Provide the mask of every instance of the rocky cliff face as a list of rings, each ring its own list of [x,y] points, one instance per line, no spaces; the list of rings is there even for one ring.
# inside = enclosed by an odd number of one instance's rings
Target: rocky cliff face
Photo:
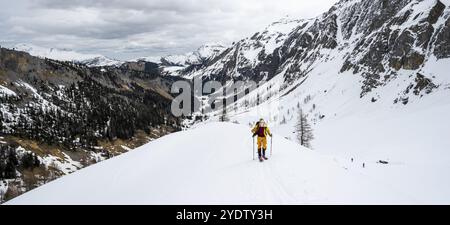
[[[305,22],[297,20],[291,20],[286,18],[270,25],[264,31],[256,33],[251,37],[241,40],[225,50],[215,57],[207,61],[195,69],[186,69],[180,74],[184,77],[190,78],[200,76],[207,80],[209,79],[222,81],[233,80],[260,80],[265,77],[270,79],[276,73],[281,62],[281,57],[279,49],[288,37],[290,31]]]
[[[361,97],[378,87],[385,85],[402,74],[415,86],[421,86],[423,90],[432,90],[439,86],[438,82],[433,79],[434,74],[427,70],[427,65],[449,57],[450,41],[449,35],[450,13],[449,2],[437,0],[342,0],[321,16],[307,20],[283,20],[271,25],[265,30],[238,42],[218,56],[196,70],[185,70],[181,75],[189,78],[198,76],[203,78],[223,81],[236,80],[269,80],[275,76],[282,74],[285,82],[282,88],[287,88],[300,79],[313,74],[310,72],[325,62],[335,62],[335,67],[339,67],[338,73],[350,72],[361,77]],[[424,82],[417,83],[416,80],[424,80],[420,77],[428,79],[424,88]]]
[[[380,1],[368,2],[368,1],[353,5],[350,9],[350,13],[344,17],[344,21],[351,21],[343,24],[344,37],[349,37],[360,34],[363,38],[359,38],[346,60],[341,71],[351,70],[355,73],[361,73],[365,79],[365,86],[363,86],[363,94],[378,86],[384,84],[390,79],[394,78],[399,70],[414,71],[419,70],[430,58],[435,57],[439,59],[448,57],[448,51],[445,46],[449,46],[449,39],[444,38],[448,29],[449,9],[440,1]],[[368,13],[375,16],[365,18],[366,23],[353,23],[350,18],[354,18],[364,13],[356,9],[367,8],[372,10]],[[355,26],[358,28],[354,34]]]

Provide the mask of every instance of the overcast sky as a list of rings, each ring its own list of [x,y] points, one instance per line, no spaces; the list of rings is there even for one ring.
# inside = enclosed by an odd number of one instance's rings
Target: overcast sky
[[[291,18],[310,18],[318,15],[328,10],[338,0],[91,0],[13,0],[0,0],[0,44],[9,47],[17,43],[29,43],[46,47],[65,48],[87,53],[99,53],[113,58],[126,59],[144,56],[158,56],[188,52],[193,50],[205,43],[217,42],[228,44],[251,35],[288,14]]]

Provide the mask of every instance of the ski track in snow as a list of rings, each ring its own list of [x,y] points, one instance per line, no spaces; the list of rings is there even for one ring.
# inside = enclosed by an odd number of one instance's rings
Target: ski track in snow
[[[22,195],[5,204],[376,204],[415,203],[413,199],[383,184],[370,179],[360,173],[347,170],[330,158],[302,147],[275,134],[273,142],[273,156],[267,161],[260,163],[257,159],[252,160],[250,128],[246,126],[228,123],[208,123],[193,129],[168,135],[132,151],[73,173]]]

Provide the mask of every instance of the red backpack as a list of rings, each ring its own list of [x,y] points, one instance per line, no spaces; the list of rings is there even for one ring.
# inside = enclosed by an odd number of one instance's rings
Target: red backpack
[[[258,127],[258,129],[257,133],[259,137],[265,137],[265,127]]]

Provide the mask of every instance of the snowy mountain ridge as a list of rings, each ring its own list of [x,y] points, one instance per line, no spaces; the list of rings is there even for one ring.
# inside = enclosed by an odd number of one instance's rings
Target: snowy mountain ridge
[[[448,85],[448,80],[445,75],[434,69],[444,67],[450,55],[449,39],[450,29],[450,10],[448,1],[430,0],[425,1],[413,0],[379,1],[359,0],[341,0],[327,12],[316,18],[305,20],[290,20],[273,24],[263,31],[238,42],[212,61],[199,68],[183,70],[181,76],[188,78],[199,77],[222,81],[238,80],[267,81],[282,73],[283,79],[282,89],[295,87],[294,83],[307,77],[315,76],[314,69],[325,63],[334,63],[336,77],[348,71],[362,78],[361,83],[357,84],[361,90],[361,97],[376,92],[377,88],[384,86],[396,79],[402,79],[413,87],[396,90],[400,94],[414,92],[417,96]],[[397,99],[398,102],[407,102],[408,96],[402,96]]]
[[[162,57],[141,57],[134,59],[123,61],[112,59],[99,54],[87,54],[81,53],[71,50],[65,49],[47,48],[31,44],[21,43],[16,45],[12,48],[18,51],[26,52],[33,56],[62,61],[70,61],[80,63],[92,67],[97,67],[114,66],[119,67],[123,64],[129,62],[137,62],[142,61],[160,64],[163,69],[172,75],[172,72],[192,65],[200,65],[216,57],[226,49],[222,44],[216,43],[211,43],[203,45],[196,50],[185,54],[175,55],[170,55]]]
[[[301,24],[305,20],[294,20],[287,17],[271,24],[263,31],[257,33],[251,37],[242,40],[228,47],[229,48],[219,49],[222,51],[216,51],[221,54],[216,54],[211,57],[205,59],[202,64],[200,64],[195,67],[186,67],[179,71],[177,75],[189,79],[195,77],[213,77],[213,79],[221,80],[223,78],[236,77],[241,75],[232,69],[239,69],[239,66],[235,65],[237,61],[244,61],[246,66],[262,64],[264,63],[260,56],[267,54],[271,54],[276,49],[280,47],[293,29]],[[256,68],[252,68],[252,70],[259,70]],[[223,67],[227,67],[226,71]],[[180,66],[184,66],[181,63]]]
[[[72,50],[51,48],[47,48],[31,44],[20,43],[14,46],[13,48],[18,51],[26,52],[33,56],[52,59],[54,60],[67,61],[72,61],[84,64],[88,66],[94,67],[99,66],[120,66],[123,62],[117,60],[111,59],[102,55],[96,54],[86,54],[77,52]]]
[[[226,49],[222,44],[214,43],[206,44],[200,47],[195,51],[180,55],[172,55],[166,56],[161,58],[161,61],[164,66],[185,66],[201,64],[206,61],[217,56],[221,53]]]
[[[309,112],[312,120],[319,121],[325,117],[319,110],[325,106],[319,102],[333,102],[332,107],[350,100],[354,103],[346,107],[356,109],[368,102],[373,105],[383,104],[383,108],[401,108],[405,105],[418,103],[433,93],[440,95],[449,95],[450,79],[446,72],[449,68],[450,60],[450,31],[450,2],[435,0],[424,1],[416,0],[379,1],[359,0],[341,0],[328,11],[316,18],[305,20],[293,20],[287,19],[274,23],[263,31],[238,42],[207,64],[193,69],[182,69],[179,75],[185,78],[201,77],[204,81],[217,80],[229,86],[232,81],[240,80],[261,82],[261,88],[228,107],[231,113],[248,111],[259,104],[257,98],[264,99],[291,99],[299,104],[309,105],[314,112]],[[218,116],[223,112],[219,111],[205,117]],[[297,100],[292,96],[304,98],[304,102]],[[332,112],[340,109],[326,106]],[[208,102],[208,97],[204,96],[202,102]]]

